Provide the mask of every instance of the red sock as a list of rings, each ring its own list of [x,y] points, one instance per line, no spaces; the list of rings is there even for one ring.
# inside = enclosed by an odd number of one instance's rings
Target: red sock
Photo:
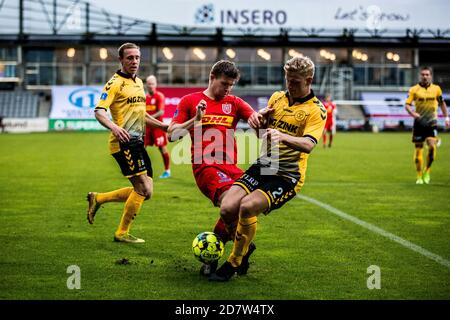
[[[225,224],[221,218],[219,218],[214,228],[214,233],[218,235],[221,239],[224,244],[230,240],[230,236],[226,228]]]
[[[165,170],[169,170],[170,168],[170,156],[168,152],[162,154],[163,157]]]

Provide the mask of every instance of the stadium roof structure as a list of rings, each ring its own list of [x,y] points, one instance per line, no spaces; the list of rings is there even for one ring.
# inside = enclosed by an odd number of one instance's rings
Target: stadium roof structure
[[[76,0],[0,0],[0,44],[56,45],[68,43],[91,44],[102,44],[122,42],[137,42],[141,44],[156,45],[209,45],[238,47],[262,45],[267,46],[354,46],[375,47],[384,46],[407,47],[420,47],[424,46],[433,48],[450,47],[450,28],[442,29],[395,29],[341,28],[330,29],[324,28],[250,28],[196,27],[161,24],[111,13],[86,1]]]

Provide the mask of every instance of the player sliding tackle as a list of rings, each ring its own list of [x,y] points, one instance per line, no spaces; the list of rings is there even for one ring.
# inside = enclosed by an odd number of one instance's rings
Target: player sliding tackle
[[[322,135],[326,118],[326,111],[321,103],[315,96],[311,88],[314,74],[314,64],[308,57],[295,57],[286,62],[284,67],[287,92],[275,92],[269,100],[268,107],[265,111],[267,119],[267,129],[263,136],[264,140],[261,155],[257,160],[232,186],[221,202],[221,217],[238,217],[238,223],[232,252],[225,263],[214,273],[210,275],[209,280],[214,281],[227,281],[236,273],[245,262],[244,258],[251,250],[251,244],[256,234],[258,216],[262,213],[268,214],[272,211],[281,207],[299,192],[304,183],[308,157]],[[234,221],[223,219],[228,223],[234,223]]]
[[[253,128],[260,127],[258,113],[253,110],[250,105],[238,97],[231,95],[232,88],[239,79],[239,71],[233,62],[222,60],[214,64],[210,72],[208,89],[184,96],[178,105],[168,131],[170,141],[174,141],[189,133],[191,138],[192,170],[198,187],[206,197],[210,199],[214,206],[220,206],[224,197],[235,180],[243,174],[242,170],[236,166],[237,160],[237,148],[234,135],[238,121],[242,119],[247,122]],[[224,243],[234,239],[236,224],[238,219],[237,212],[233,212],[231,217],[221,211],[221,215],[214,228],[214,232],[221,238]],[[255,248],[254,244],[250,244],[250,248],[238,272],[242,274],[246,274],[248,267],[248,258]],[[209,275],[217,266],[217,262],[210,265],[203,265],[200,271],[202,275]]]

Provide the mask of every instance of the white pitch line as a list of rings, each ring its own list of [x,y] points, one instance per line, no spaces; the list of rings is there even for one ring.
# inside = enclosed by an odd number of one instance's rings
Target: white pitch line
[[[450,261],[423,248],[402,238],[384,230],[376,226],[366,222],[348,214],[325,203],[319,201],[313,198],[300,194],[296,196],[301,199],[316,205],[342,218],[350,221],[367,229],[371,231],[387,238],[398,243],[403,246],[424,256],[435,261],[444,266],[450,269]]]

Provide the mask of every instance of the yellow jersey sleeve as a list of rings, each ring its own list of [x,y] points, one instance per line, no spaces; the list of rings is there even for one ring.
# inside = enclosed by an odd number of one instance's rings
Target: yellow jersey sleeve
[[[281,99],[284,95],[284,92],[280,91],[273,93],[268,102],[268,107],[273,108],[277,101]]]
[[[114,101],[117,93],[117,87],[114,82],[114,79],[112,79],[104,86],[100,99],[95,108],[96,109],[103,109],[108,110],[111,105]]]
[[[303,132],[303,137],[307,137],[311,138],[317,143],[322,135],[325,126],[326,120],[326,110],[322,111],[322,108],[316,107],[311,113],[309,118],[306,122],[306,124],[305,128]]]
[[[406,104],[411,105],[415,98],[415,86],[409,89],[407,98],[405,102]]]
[[[442,90],[440,86],[437,86],[437,90],[436,99],[437,100],[439,104],[441,104],[443,100],[442,93],[443,95]]]

